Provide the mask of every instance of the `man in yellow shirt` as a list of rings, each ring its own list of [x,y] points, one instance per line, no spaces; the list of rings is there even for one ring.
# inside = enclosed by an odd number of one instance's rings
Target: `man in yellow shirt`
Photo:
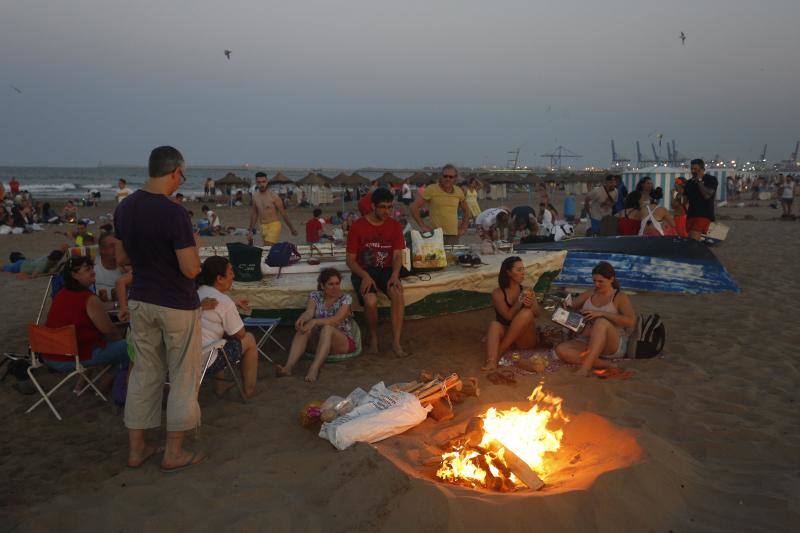
[[[410,207],[411,213],[421,230],[427,232],[431,231],[435,228],[442,228],[444,236],[444,245],[451,245],[458,244],[460,236],[466,232],[470,218],[470,212],[462,189],[454,184],[458,176],[458,171],[454,165],[448,164],[443,167],[440,176],[439,183],[428,186]],[[427,203],[430,212],[428,223],[423,222],[420,212],[421,207]],[[459,224],[458,214],[459,206],[462,210],[463,216]]]

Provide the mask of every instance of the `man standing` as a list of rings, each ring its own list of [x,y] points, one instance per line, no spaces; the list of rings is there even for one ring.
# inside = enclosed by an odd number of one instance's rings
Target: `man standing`
[[[167,439],[161,466],[164,472],[180,470],[205,461],[206,455],[183,449],[184,433],[200,425],[200,410],[197,398],[203,365],[201,351],[200,305],[194,281],[201,268],[191,221],[186,210],[169,199],[185,180],[185,162],[180,152],[171,146],[161,146],[151,152],[149,162],[149,178],[144,186],[122,201],[115,211],[116,251],[118,265],[133,265],[133,276],[128,307],[130,311],[131,335],[136,357],[129,379],[124,417],[129,436],[128,467],[138,467],[161,450],[146,441],[145,430],[160,427],[164,382],[168,373],[170,384],[166,413]]]
[[[691,164],[692,178],[686,184],[684,188],[684,195],[688,203],[686,227],[690,238],[699,241],[704,233],[708,231],[711,222],[715,220],[715,196],[719,181],[714,176],[705,174],[705,162],[701,159],[692,159]]]
[[[612,209],[614,215],[624,210],[624,203],[628,193],[627,187],[625,185],[620,175],[616,175],[615,178],[617,193],[617,199]]]
[[[469,210],[463,190],[455,185],[458,174],[456,167],[451,164],[443,166],[438,184],[429,185],[411,205],[411,213],[421,230],[429,232],[436,228],[442,228],[445,246],[458,244],[460,237],[466,232],[470,219]],[[423,222],[420,212],[421,207],[426,204],[429,208],[430,212],[429,218],[430,224]],[[459,225],[458,212],[460,206],[463,216]]]
[[[296,236],[297,232],[286,214],[283,202],[280,197],[268,189],[267,175],[262,171],[255,174],[256,182],[256,189],[253,196],[248,237],[248,242],[252,245],[256,222],[258,222],[264,245],[272,245],[280,241],[281,227],[281,222],[278,217],[283,218],[290,230],[292,235]]]
[[[400,341],[404,315],[404,303],[403,290],[399,277],[405,245],[401,224],[390,217],[393,206],[393,194],[383,187],[372,192],[373,209],[370,213],[354,222],[348,234],[346,250],[346,262],[351,271],[351,282],[359,300],[364,307],[366,320],[370,334],[370,353],[378,353],[377,325],[378,313],[377,294],[379,290],[391,299],[391,319],[393,335],[393,343],[392,348],[396,356],[403,357],[407,355],[401,347]]]
[[[127,183],[125,179],[120,178],[118,182],[118,189],[116,193],[116,198],[118,203],[119,203],[133,192],[130,188],[127,187]]]
[[[614,205],[617,201],[618,197],[618,192],[616,189],[616,178],[612,175],[607,175],[602,185],[593,189],[586,195],[584,203],[586,209],[589,214],[591,225],[591,233],[598,236],[601,232],[601,221],[604,217],[612,215]]]

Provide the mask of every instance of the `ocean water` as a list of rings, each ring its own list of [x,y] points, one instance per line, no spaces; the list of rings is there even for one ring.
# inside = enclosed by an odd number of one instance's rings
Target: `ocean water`
[[[114,197],[114,191],[120,178],[126,179],[129,187],[135,190],[143,185],[147,178],[147,167],[123,167],[105,166],[81,168],[77,167],[20,167],[0,166],[0,181],[7,187],[8,182],[13,176],[19,181],[21,190],[27,190],[36,198],[67,198],[74,199],[85,198],[91,190],[99,191],[102,199],[110,199]],[[313,169],[295,169],[287,170],[275,168],[251,167],[187,167],[186,174],[187,180],[180,190],[187,197],[202,196],[205,180],[210,177],[215,180],[220,179],[230,172],[254,183],[255,172],[260,171],[266,172],[270,178],[280,171],[290,179],[299,180]],[[353,173],[348,169],[323,169],[322,173],[331,178],[340,172]],[[383,172],[359,171],[360,174],[368,178],[378,178]]]

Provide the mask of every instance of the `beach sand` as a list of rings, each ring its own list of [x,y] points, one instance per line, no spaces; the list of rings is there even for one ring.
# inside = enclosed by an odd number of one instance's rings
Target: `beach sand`
[[[341,453],[298,422],[298,412],[307,401],[371,386],[382,379],[387,384],[415,379],[421,369],[480,377],[481,395],[457,406],[457,423],[495,403],[522,403],[541,378],[523,375],[515,387],[490,384],[478,371],[484,357],[481,341],[492,313],[488,310],[407,322],[403,338],[414,356],[399,361],[386,352],[324,367],[317,384],[303,383],[304,364],[292,378],[276,379],[271,365],[259,364],[261,394],[247,405],[215,398],[207,384],[201,390],[203,425],[187,446],[210,454],[208,463],[171,476],[159,472],[157,459],[137,470],[126,469],[127,436],[117,409],[86,394],[78,399],[60,395],[61,423],[44,406],[28,416],[23,412],[36,398],[15,392],[13,376],[0,385],[0,410],[4,424],[0,441],[0,530],[92,530],[383,531],[791,531],[800,519],[800,441],[797,386],[800,375],[795,307],[800,300],[797,265],[800,254],[800,223],[776,221],[777,212],[768,208],[720,209],[732,233],[715,252],[742,289],[741,293],[697,296],[640,294],[632,297],[637,312],[659,312],[666,323],[668,339],[664,358],[626,363],[638,373],[626,382],[574,377],[567,366],[543,378],[545,390],[562,398],[575,430],[566,429],[565,446],[584,447],[584,458],[575,464],[576,480],[535,494],[489,494],[431,482],[413,464],[415,448],[428,445],[451,423],[434,424],[430,419],[405,434],[374,446],[359,444]],[[2,274],[4,304],[0,310],[0,336],[3,350],[24,350],[27,324],[35,318],[46,280],[24,281]],[[33,235],[0,236],[0,258],[17,249],[32,258],[66,241],[51,228]],[[218,209],[224,223],[246,223],[247,209]],[[113,207],[106,205],[83,212],[95,217]],[[291,213],[298,222],[311,217],[308,209]],[[286,327],[278,335],[288,342],[291,332]],[[200,203],[190,207],[199,216]]]

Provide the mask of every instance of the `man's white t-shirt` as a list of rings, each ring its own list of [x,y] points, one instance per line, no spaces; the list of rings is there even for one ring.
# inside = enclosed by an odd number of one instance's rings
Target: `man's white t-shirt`
[[[475,218],[475,222],[476,226],[480,226],[487,231],[497,224],[496,223],[497,215],[502,212],[508,213],[507,209],[496,207],[498,208],[489,208],[483,211]]]
[[[223,339],[225,335],[231,336],[241,330],[244,326],[243,322],[237,310],[235,302],[228,296],[213,287],[206,285],[202,285],[198,290],[198,296],[201,301],[206,298],[212,298],[218,301],[216,308],[211,310],[202,310],[201,318],[202,336],[202,342],[204,346],[211,342],[218,340]]]
[[[402,199],[404,199],[408,200],[412,199],[412,193],[411,188],[408,184],[404,183],[401,190],[401,195]]]
[[[792,183],[785,184],[783,185],[782,198],[785,199],[793,199],[794,197],[794,192],[795,186],[794,182],[790,182]]]
[[[591,219],[600,220],[605,216],[611,215],[613,210],[613,206],[618,197],[618,191],[616,190],[609,192],[603,186],[595,187],[595,188],[586,195],[589,200],[589,212]]]
[[[111,269],[107,269],[103,266],[101,261],[98,261],[94,267],[96,277],[95,284],[96,291],[98,292],[102,289],[106,289],[108,298],[111,298],[111,290],[115,288],[117,279],[123,274],[119,268]]]
[[[118,189],[116,193],[116,198],[118,203],[128,196],[133,193],[132,189],[126,187],[122,189]]]

